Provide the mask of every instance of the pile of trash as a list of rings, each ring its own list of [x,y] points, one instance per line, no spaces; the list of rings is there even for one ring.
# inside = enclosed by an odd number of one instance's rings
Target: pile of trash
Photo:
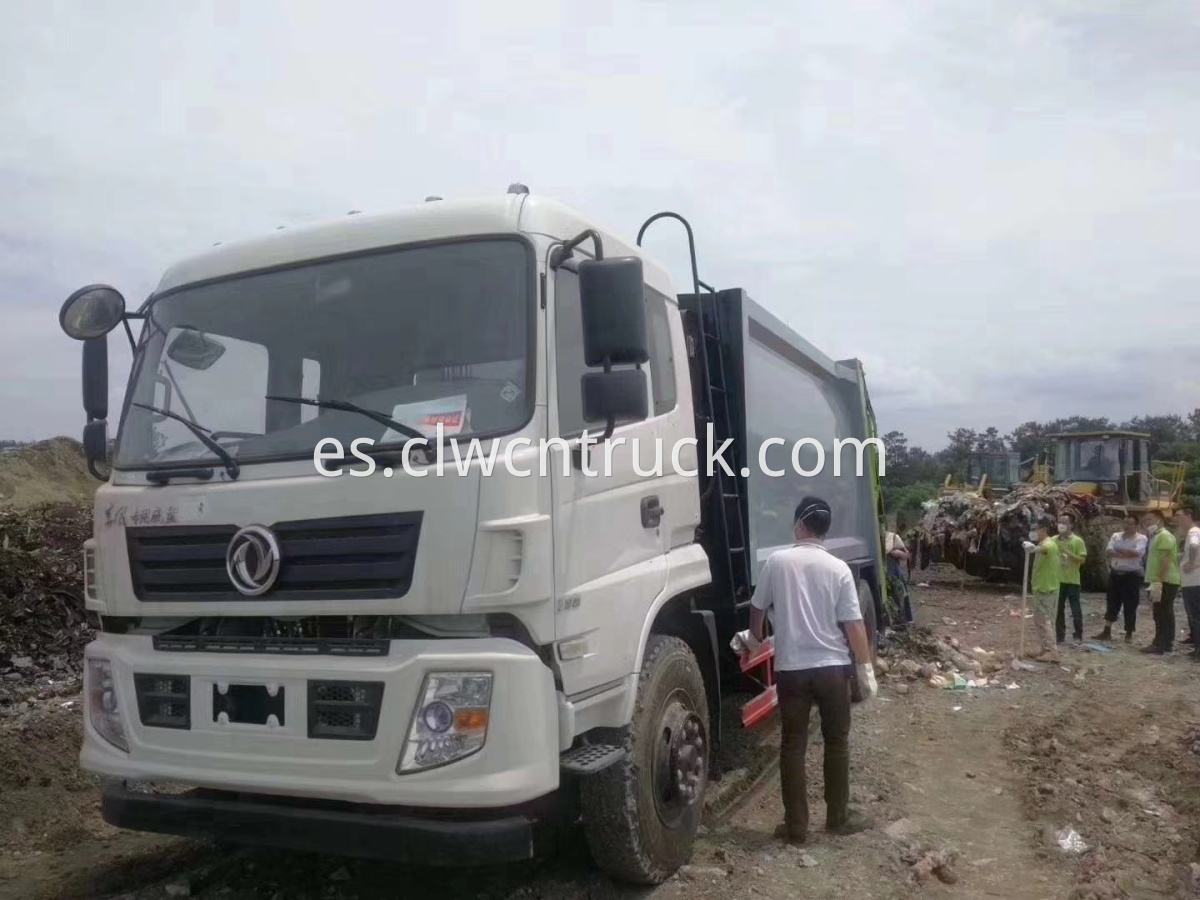
[[[910,626],[904,630],[890,634],[879,651],[878,667],[885,680],[893,683],[905,694],[909,682],[923,681],[931,687],[952,690],[965,690],[973,688],[993,688],[1016,689],[1008,671],[1012,666],[1009,657],[980,647],[964,649],[957,639],[940,637],[927,627]]]
[[[79,674],[83,648],[91,639],[96,621],[85,611],[82,595],[82,544],[92,533],[91,509],[75,503],[48,503],[24,509],[0,508],[0,704],[10,699],[16,687],[48,676],[62,680]]]
[[[1067,511],[1075,517],[1077,531],[1088,545],[1088,558],[1080,573],[1084,590],[1103,590],[1107,583],[1107,568],[1104,551],[1109,535],[1120,527],[1119,520],[1107,515],[1095,497],[1073,493],[1060,486],[1017,484],[1010,493],[998,499],[990,500],[973,493],[957,492],[926,502],[923,517],[906,537],[917,550],[917,565],[923,570],[933,563],[946,562],[970,575],[1004,583],[1020,583],[1024,571],[1025,555],[1023,547],[1033,523],[1044,516],[1053,519]]]

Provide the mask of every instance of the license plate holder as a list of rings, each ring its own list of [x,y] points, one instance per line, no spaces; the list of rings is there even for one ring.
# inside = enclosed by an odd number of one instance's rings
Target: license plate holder
[[[222,723],[267,726],[271,725],[274,717],[274,723],[282,727],[285,723],[285,688],[279,685],[273,695],[265,684],[214,684],[212,692],[213,721]]]

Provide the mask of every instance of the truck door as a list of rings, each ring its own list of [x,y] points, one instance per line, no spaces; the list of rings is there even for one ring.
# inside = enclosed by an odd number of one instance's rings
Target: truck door
[[[609,684],[634,671],[641,626],[646,611],[665,586],[667,569],[663,532],[666,521],[653,508],[665,505],[662,488],[670,468],[670,448],[662,447],[662,465],[655,467],[656,441],[660,434],[653,398],[649,401],[650,418],[616,425],[610,450],[601,444],[590,444],[587,475],[570,457],[578,458],[579,438],[586,428],[593,437],[603,433],[603,425],[582,420],[581,377],[585,371],[577,273],[564,266],[549,274],[551,291],[548,350],[550,439],[561,438],[572,450],[554,442],[546,456],[551,475],[553,516],[554,581],[559,662],[567,695]],[[640,472],[660,472],[642,477],[634,471],[635,449]],[[644,366],[649,393],[653,366]],[[564,476],[564,458],[570,473]]]

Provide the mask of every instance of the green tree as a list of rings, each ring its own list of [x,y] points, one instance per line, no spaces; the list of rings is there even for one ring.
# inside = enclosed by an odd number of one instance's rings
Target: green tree
[[[961,427],[947,435],[949,443],[945,451],[946,461],[956,466],[965,463],[967,457],[976,447],[979,435],[972,429]]]
[[[1006,440],[994,426],[989,426],[985,431],[976,434],[975,445],[975,450],[982,452],[1001,452],[1009,449]]]
[[[1190,423],[1178,415],[1154,415],[1134,417],[1122,425],[1122,429],[1149,433],[1150,452],[1152,457],[1157,457],[1164,445],[1186,442],[1192,438]]]

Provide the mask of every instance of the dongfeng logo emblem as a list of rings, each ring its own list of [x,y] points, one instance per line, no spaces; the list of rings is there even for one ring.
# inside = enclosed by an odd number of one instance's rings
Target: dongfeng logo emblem
[[[252,525],[239,530],[232,538],[227,548],[226,561],[228,575],[238,591],[247,596],[258,596],[269,590],[277,579],[281,562],[279,546],[273,533],[264,526]]]

